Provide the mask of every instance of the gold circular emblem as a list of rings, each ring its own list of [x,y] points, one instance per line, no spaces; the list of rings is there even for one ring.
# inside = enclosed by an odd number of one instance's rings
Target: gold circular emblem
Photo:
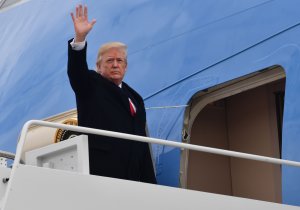
[[[78,136],[80,133],[72,131],[60,129],[57,129],[54,137],[54,142],[57,143],[61,141],[62,141]],[[73,125],[77,126],[78,124],[77,119],[71,118],[68,119],[62,122],[64,124],[71,125]]]

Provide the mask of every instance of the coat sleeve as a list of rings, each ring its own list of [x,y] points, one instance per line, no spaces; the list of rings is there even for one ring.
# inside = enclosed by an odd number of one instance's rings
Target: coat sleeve
[[[72,49],[70,42],[73,40],[69,40],[68,43],[68,60],[67,71],[70,82],[72,88],[76,94],[80,94],[84,92],[87,92],[89,88],[89,81],[88,83],[89,73],[88,66],[86,60],[87,43],[84,48],[84,49],[77,51]]]

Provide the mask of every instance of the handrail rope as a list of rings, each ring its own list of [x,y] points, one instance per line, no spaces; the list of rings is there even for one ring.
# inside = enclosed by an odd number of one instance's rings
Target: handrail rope
[[[188,105],[171,105],[167,106],[158,106],[154,107],[156,106],[152,107],[148,107],[144,108],[147,110],[156,109],[162,109],[177,108],[182,108],[190,106]]]
[[[202,68],[195,71],[196,72],[191,73],[176,81],[161,88],[161,89],[147,95],[148,96],[143,97],[143,100],[146,101],[151,98],[170,88],[171,88],[180,83],[185,81],[190,78],[196,75],[209,69],[222,63],[243,53],[277,36],[285,32],[300,26],[300,22],[297,23],[292,25],[293,26],[288,26],[288,27],[280,31],[273,34],[268,37],[261,40],[247,47],[224,58],[222,58],[217,61]]]

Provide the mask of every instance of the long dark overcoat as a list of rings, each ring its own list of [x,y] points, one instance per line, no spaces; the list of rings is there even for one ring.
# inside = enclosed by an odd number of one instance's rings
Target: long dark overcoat
[[[124,82],[122,84],[122,89],[113,83],[103,77],[94,70],[89,70],[86,60],[87,43],[83,50],[76,51],[71,48],[69,40],[68,47],[68,74],[71,86],[75,93],[78,113],[78,124],[81,126],[138,135],[145,136],[146,115],[143,100],[140,95]],[[149,147],[147,143],[97,136],[89,135],[89,150],[90,172],[91,174],[144,182],[151,183],[156,183]],[[137,108],[136,116],[131,116],[128,98],[129,96]]]

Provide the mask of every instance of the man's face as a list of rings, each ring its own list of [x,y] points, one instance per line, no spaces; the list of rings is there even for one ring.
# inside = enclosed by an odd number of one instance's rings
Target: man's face
[[[103,54],[101,61],[97,64],[98,70],[98,71],[102,76],[118,85],[121,83],[125,74],[127,66],[127,62],[123,50],[116,48],[112,48],[107,51],[107,52]]]

